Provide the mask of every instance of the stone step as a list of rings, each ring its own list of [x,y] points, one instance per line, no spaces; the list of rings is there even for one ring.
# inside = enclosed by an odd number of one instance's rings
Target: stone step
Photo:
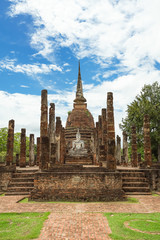
[[[126,192],[150,192],[150,191],[149,187],[123,187],[123,190]]]
[[[9,185],[9,187],[34,187],[34,182],[11,182]]]
[[[151,192],[125,192],[126,195],[151,195]]]
[[[24,168],[26,169],[19,169],[15,172],[18,173],[34,173],[38,171],[38,169],[30,169]]]
[[[65,164],[71,164],[69,165],[79,164],[92,165],[93,163],[92,159],[74,159],[70,158],[72,159],[65,159]]]
[[[33,190],[35,188],[33,187],[11,187],[9,186],[7,190],[7,194],[9,192],[29,192]]]
[[[144,178],[145,176],[144,172],[121,172],[122,176],[122,178],[125,177],[143,177]]]
[[[34,173],[13,173],[13,176],[11,177],[16,178],[34,178]]]
[[[76,158],[78,159],[70,158],[66,158],[65,161],[70,162],[78,162],[76,161],[83,162],[92,162],[92,159],[91,158],[87,159],[80,159]]]
[[[29,196],[31,194],[28,192],[7,192],[6,194],[5,192],[5,196],[11,196],[20,195],[24,195]]]
[[[147,179],[143,177],[122,177],[122,181],[125,182],[147,182]]]
[[[134,168],[130,169],[124,168],[126,169],[118,169],[119,172],[143,172],[143,170],[142,169]]]
[[[34,182],[34,178],[22,178],[18,177],[20,178],[12,178],[12,183],[17,182],[23,182],[27,183],[28,182],[32,182],[33,183]]]
[[[147,182],[123,182],[122,186],[125,187],[149,187]]]
[[[64,164],[69,165],[92,165],[92,163],[91,163],[77,162],[78,163],[73,162],[67,163],[67,162]]]

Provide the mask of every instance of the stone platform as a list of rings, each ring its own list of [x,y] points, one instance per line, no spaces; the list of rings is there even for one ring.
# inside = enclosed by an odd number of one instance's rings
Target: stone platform
[[[122,189],[122,183],[121,174],[115,171],[111,172],[106,170],[106,168],[98,167],[83,167],[82,165],[78,166],[65,166],[52,168],[52,171],[47,171],[39,172],[35,173],[34,184],[34,189],[31,193],[31,199],[38,201],[55,201],[59,200],[68,201],[110,201],[123,200],[125,197],[124,191]]]

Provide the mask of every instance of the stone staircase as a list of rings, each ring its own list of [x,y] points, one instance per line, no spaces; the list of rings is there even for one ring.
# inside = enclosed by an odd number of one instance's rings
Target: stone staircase
[[[34,173],[38,170],[32,170],[26,169],[24,170],[19,170],[14,173],[13,174],[11,181],[8,186],[7,191],[5,194],[6,196],[23,195],[29,195],[32,190],[33,190],[34,186]]]
[[[128,170],[124,169],[126,170],[118,170],[121,172],[122,176],[122,187],[126,194],[129,195],[151,195],[151,193],[147,179],[144,172],[140,170]]]
[[[66,156],[65,160],[65,164],[68,165],[93,165],[93,161],[92,156],[84,157],[78,157]]]

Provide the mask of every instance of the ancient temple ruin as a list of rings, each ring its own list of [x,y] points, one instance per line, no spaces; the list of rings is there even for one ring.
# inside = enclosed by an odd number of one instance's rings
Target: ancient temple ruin
[[[50,103],[50,107],[48,109],[48,95],[47,90],[42,90],[41,95],[40,137],[37,138],[37,154],[35,159],[34,152],[34,135],[30,133],[30,145],[29,164],[30,168],[26,169],[26,129],[21,128],[21,139],[20,156],[17,154],[16,161],[20,168],[18,171],[13,161],[14,120],[9,120],[6,166],[0,168],[0,184],[2,189],[6,190],[8,195],[12,195],[22,193],[18,178],[28,178],[30,181],[23,180],[22,184],[25,189],[23,194],[29,193],[31,198],[37,201],[58,200],[81,201],[102,201],[121,200],[125,198],[126,194],[139,193],[150,194],[151,190],[160,189],[160,170],[154,169],[151,157],[150,128],[148,115],[144,116],[144,146],[145,166],[140,169],[141,163],[140,156],[137,152],[136,125],[132,127],[132,155],[131,164],[133,165],[128,168],[128,151],[127,134],[123,131],[123,150],[121,154],[121,140],[118,135],[115,142],[114,109],[113,92],[108,92],[106,98],[106,107],[100,110],[101,114],[98,118],[98,120],[95,124],[92,114],[87,107],[87,101],[83,94],[83,89],[81,76],[80,63],[79,63],[76,95],[73,104],[73,109],[68,114],[65,127],[62,126],[62,122],[60,117],[55,115],[55,111],[56,107],[54,103]],[[36,163],[36,170],[30,170]]]

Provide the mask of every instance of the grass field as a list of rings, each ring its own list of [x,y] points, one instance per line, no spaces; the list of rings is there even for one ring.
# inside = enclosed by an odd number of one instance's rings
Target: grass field
[[[51,213],[45,212],[47,213],[0,213],[0,239],[5,240],[25,240],[34,239],[38,237],[40,233],[40,231],[43,225],[43,222],[49,217],[47,216]]]
[[[105,213],[103,214],[107,217],[109,224],[109,225],[113,233],[109,236],[114,240],[160,240],[160,235],[158,235],[158,233],[160,234],[160,213],[148,213],[144,214],[124,213]]]

